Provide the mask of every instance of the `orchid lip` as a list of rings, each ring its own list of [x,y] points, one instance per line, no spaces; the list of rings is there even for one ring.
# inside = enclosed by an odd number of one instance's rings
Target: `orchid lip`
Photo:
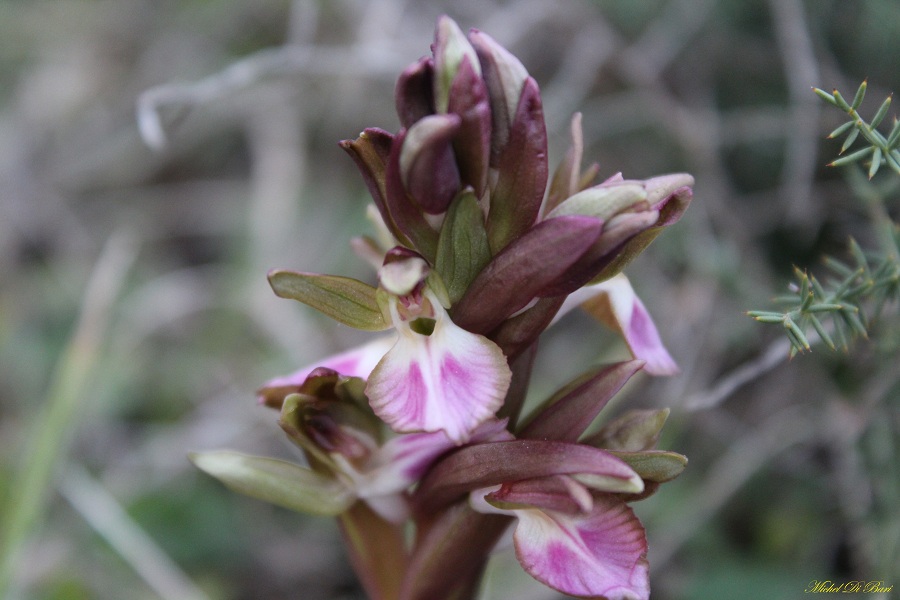
[[[396,302],[390,303],[390,313],[399,335],[395,344],[384,356],[372,372],[366,390],[373,411],[396,431],[405,433],[419,431],[432,432],[443,431],[457,444],[463,444],[475,428],[495,414],[502,404],[511,379],[511,372],[499,347],[484,337],[464,330],[454,324],[433,293],[427,289],[425,296],[434,311],[434,319],[405,321],[401,318]]]

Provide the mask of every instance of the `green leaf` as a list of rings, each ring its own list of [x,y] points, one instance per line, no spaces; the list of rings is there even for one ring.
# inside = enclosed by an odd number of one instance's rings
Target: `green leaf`
[[[853,129],[848,135],[841,147],[839,153],[842,154],[850,147],[857,138],[859,133],[859,129]]]
[[[803,350],[807,351],[810,350],[810,344],[802,330],[789,316],[784,319],[784,326],[794,346],[799,350]]]
[[[831,350],[835,350],[836,348],[834,341],[824,328],[824,327],[820,320],[813,315],[810,320],[813,326],[821,338]]]
[[[892,150],[897,144],[900,139],[900,120],[895,119],[892,130],[888,137],[886,141],[887,147]]]
[[[865,79],[860,85],[857,91],[851,104],[851,108],[858,109],[862,102],[864,98],[867,87],[867,82]]]
[[[872,119],[869,126],[871,130],[877,127],[886,115],[890,107],[892,100],[892,96],[888,96],[879,108],[875,115]]]
[[[867,147],[833,161],[828,165],[833,167],[846,165],[860,160],[871,154],[875,149],[872,147]]]
[[[870,180],[874,177],[881,165],[882,161],[882,152],[880,148],[876,147],[874,151],[870,166],[868,173],[868,177]]]
[[[342,513],[350,507],[356,499],[355,494],[340,482],[289,462],[277,459],[245,455],[230,451],[213,451],[189,454],[189,458],[199,469],[216,478],[232,490],[294,511],[323,516],[334,516]]]
[[[772,313],[758,314],[764,311],[751,311],[747,314],[757,321],[763,323],[767,323],[771,324],[783,322],[784,318],[784,313]]]
[[[688,460],[685,456],[674,452],[666,451],[648,451],[632,452],[610,451],[611,454],[621,459],[627,464],[645,480],[658,483],[670,481],[682,473],[687,464]]]
[[[827,136],[829,140],[830,139],[836,138],[842,135],[846,132],[853,126],[855,122],[851,120],[845,123],[838,127]]]
[[[889,165],[896,173],[900,174],[900,161],[894,155],[894,151],[893,151],[885,155],[885,157]]]
[[[482,211],[472,190],[468,188],[460,193],[450,206],[444,221],[439,238],[435,269],[440,275],[447,289],[451,304],[455,304],[463,295],[477,275],[490,261],[491,255]]]
[[[834,106],[837,106],[837,102],[833,96],[833,95],[821,89],[813,87],[813,92],[825,101]]]
[[[833,98],[837,106],[848,112],[852,110],[850,106],[843,97],[837,89],[834,89],[832,95]]]
[[[811,313],[820,312],[831,312],[843,309],[843,305],[834,303],[817,303],[811,305],[804,310]]]
[[[312,274],[281,270],[273,270],[268,274],[269,283],[278,297],[297,300],[314,308],[339,322],[354,328],[369,331],[381,331],[389,327],[376,300],[376,288],[352,278],[337,276]]]

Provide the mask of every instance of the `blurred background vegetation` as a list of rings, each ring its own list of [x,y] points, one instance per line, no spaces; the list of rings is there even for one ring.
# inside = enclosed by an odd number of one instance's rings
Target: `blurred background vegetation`
[[[809,87],[853,91],[866,76],[871,87],[861,112],[870,116],[891,90],[900,90],[900,4],[895,0],[461,0],[295,0],[0,0],[0,511],[8,516],[22,485],[31,485],[35,523],[13,575],[18,597],[43,600],[361,599],[331,520],[303,517],[230,493],[188,465],[187,451],[223,448],[292,457],[271,412],[254,403],[254,390],[262,381],[364,338],[270,292],[264,274],[274,266],[371,278],[348,250],[348,240],[366,230],[364,184],[336,143],[370,125],[396,130],[392,86],[401,69],[428,51],[436,16],[447,12],[465,28],[478,26],[516,53],[542,86],[554,165],[568,144],[568,121],[575,110],[584,112],[587,161],[598,160],[603,177],[619,171],[632,178],[687,170],[697,177],[695,200],[685,219],[660,238],[628,271],[683,372],[665,380],[642,377],[612,407],[673,407],[662,446],[690,456],[687,473],[636,509],[648,528],[654,599],[800,598],[811,580],[880,580],[900,586],[900,392],[896,316],[842,354],[820,347],[789,362],[782,333],[752,322],[743,311],[767,307],[791,276],[791,264],[817,269],[824,252],[844,258],[849,234],[871,248],[873,232],[861,202],[839,169],[825,169],[839,145],[824,139],[843,116],[820,101]],[[619,342],[580,315],[547,334],[533,388],[537,398],[590,364],[626,356]],[[495,558],[484,597],[544,600],[560,597],[523,575],[508,551]],[[134,105],[142,98],[157,107],[169,142],[157,152],[141,141]],[[885,168],[872,182],[898,220],[898,178]],[[51,485],[41,501],[41,465]]]

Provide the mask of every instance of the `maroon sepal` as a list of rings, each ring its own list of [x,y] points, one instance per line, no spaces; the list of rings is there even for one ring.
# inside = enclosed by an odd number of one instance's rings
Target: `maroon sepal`
[[[504,483],[539,477],[572,474],[594,474],[629,481],[636,477],[635,472],[622,461],[606,451],[580,444],[547,440],[513,440],[469,445],[451,453],[437,463],[424,478],[413,496],[414,510],[417,515],[424,515],[449,504],[475,489],[487,488]]]
[[[464,329],[481,334],[490,332],[513,313],[524,307],[542,290],[556,280],[592,246],[599,236],[602,225],[600,220],[590,217],[573,215],[548,219],[538,224],[505,248],[480,272],[452,312],[454,322]]]
[[[432,264],[436,255],[438,233],[427,222],[421,210],[407,193],[402,181],[400,169],[400,152],[407,133],[405,129],[401,129],[396,136],[394,142],[388,162],[385,177],[385,208],[387,216],[396,224],[397,229],[401,234],[397,241],[408,240],[408,244],[424,256]]]
[[[594,245],[555,281],[539,291],[538,295],[544,297],[568,295],[593,280],[622,254],[628,246],[628,242],[649,229],[659,218],[657,211],[646,211],[617,216],[614,224],[612,220],[604,225],[603,231]]]
[[[692,198],[693,190],[686,186],[676,190],[661,201],[650,206],[660,214],[654,225],[631,237],[613,252],[609,253],[609,258],[592,280],[598,282],[611,278],[620,272],[635,258],[640,255],[665,228],[677,222],[685,212]]]
[[[536,478],[502,484],[500,488],[486,495],[485,500],[490,504],[498,508],[512,510],[526,508],[536,508],[573,515],[590,511],[590,493],[587,488],[570,477],[557,475],[546,477]],[[579,498],[585,501],[579,502]]]
[[[448,113],[460,115],[462,122],[453,144],[462,184],[471,186],[479,199],[484,193],[488,180],[491,127],[491,113],[486,84],[473,67],[468,56],[464,56],[461,62],[450,89]]]
[[[406,132],[400,154],[401,178],[408,193],[425,212],[431,214],[440,214],[446,211],[449,205],[460,189],[460,176],[453,150],[453,141],[460,129],[462,119],[453,113],[443,115],[430,115],[414,123]]]
[[[433,58],[424,57],[403,71],[398,80],[395,90],[395,97],[396,107],[400,122],[403,127],[407,128],[420,119],[435,112],[433,89],[434,65]]]
[[[394,137],[390,132],[377,128],[366,128],[356,140],[342,140],[339,144],[351,157],[362,175],[367,188],[386,225],[397,240],[403,243],[410,243],[406,237],[391,217],[386,204],[386,172],[391,153]]]
[[[534,342],[529,347],[514,358],[508,358],[509,364],[512,374],[511,382],[502,406],[496,415],[500,419],[507,419],[507,426],[511,431],[515,426],[526,398],[529,387],[531,374],[536,356],[538,343]]]
[[[566,296],[541,298],[532,306],[518,314],[506,320],[487,337],[498,345],[511,362],[522,352],[529,347],[550,324],[564,302]]]
[[[498,179],[492,190],[487,226],[491,249],[495,254],[530,228],[538,217],[548,177],[547,137],[538,85],[530,76],[525,83],[511,128],[509,142],[503,149],[497,161]]]
[[[536,410],[534,415],[516,436],[521,438],[546,439],[576,442],[584,433],[607,403],[644,364],[642,360],[632,360],[609,365],[605,365],[592,369],[558,391]]]

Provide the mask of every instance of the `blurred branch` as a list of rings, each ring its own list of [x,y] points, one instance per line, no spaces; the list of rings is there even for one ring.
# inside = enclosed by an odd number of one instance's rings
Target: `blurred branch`
[[[791,101],[790,118],[786,131],[792,134],[785,136],[786,152],[782,187],[783,196],[790,214],[796,217],[806,216],[807,220],[812,209],[812,184],[815,177],[817,146],[816,126],[819,116],[818,106],[808,92],[809,87],[820,80],[819,71],[803,5],[800,0],[768,0],[776,37],[779,45]]]
[[[405,61],[402,55],[382,46],[371,44],[366,46],[328,48],[315,46],[287,46],[259,51],[233,63],[217,73],[192,83],[168,83],[148,89],[138,97],[136,105],[138,126],[143,140],[153,149],[159,150],[165,147],[167,138],[164,124],[160,112],[164,107],[173,107],[183,112],[195,106],[204,104],[226,96],[257,83],[266,78],[302,73],[316,75],[335,75],[361,77],[391,77]]]
[[[710,409],[720,404],[742,387],[781,365],[785,363],[785,359],[790,349],[790,344],[784,340],[779,340],[769,345],[767,349],[754,359],[749,361],[734,369],[717,381],[710,389],[692,395],[685,400],[683,408],[692,411]]]
[[[2,547],[0,551],[0,597],[8,597],[7,592],[13,583],[24,543],[43,513],[60,459],[64,455],[77,421],[77,410],[86,396],[106,332],[112,305],[136,255],[131,236],[121,232],[111,236],[105,245],[88,282],[75,329],[51,376],[45,403],[32,426],[31,435],[27,438],[19,473],[11,486],[11,496],[4,512]]]
[[[61,493],[99,535],[103,537],[113,548],[163,600],[209,600],[208,596],[193,583],[189,578],[138,524],[134,522],[111,494],[81,467],[70,464],[60,486]]]

